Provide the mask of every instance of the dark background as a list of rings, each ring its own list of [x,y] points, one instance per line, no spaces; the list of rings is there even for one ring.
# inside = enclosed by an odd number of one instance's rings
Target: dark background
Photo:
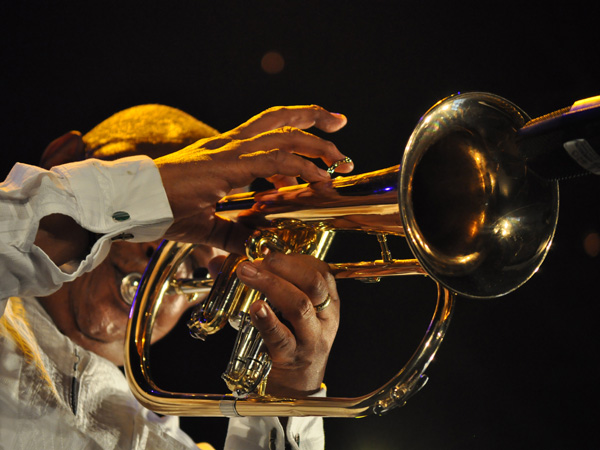
[[[330,138],[355,161],[358,173],[398,164],[407,140],[419,117],[436,101],[458,91],[489,91],[511,100],[534,117],[571,104],[575,100],[600,94],[598,26],[590,3],[564,2],[557,5],[495,2],[358,2],[292,1],[220,2],[171,0],[160,2],[123,0],[119,2],[16,2],[2,5],[1,36],[2,173],[5,177],[14,161],[34,163],[49,141],[70,129],[86,130],[116,111],[139,103],[162,103],[181,108],[221,130],[229,129],[271,105],[315,103],[348,116],[348,127]],[[490,301],[460,299],[446,339],[428,373],[431,379],[426,388],[403,407],[381,417],[326,420],[326,439],[330,449],[385,449],[598,448],[598,293],[599,257],[586,254],[582,240],[591,232],[600,233],[598,180],[588,177],[561,184],[561,212],[555,242],[544,265],[531,281],[515,293]],[[433,303],[433,287],[424,280],[388,280],[373,288],[354,281],[339,283],[343,302],[342,323],[326,377],[330,396],[362,395],[383,383],[404,364],[425,328]],[[222,445],[226,419],[184,419],[183,426],[196,437]],[[332,257],[362,259],[363,238],[342,237],[332,251]],[[286,63],[279,74],[267,74],[261,69],[260,60],[267,51],[279,51]],[[219,375],[223,364],[192,355],[190,359]],[[192,372],[183,361],[183,369],[168,368],[177,375]],[[375,242],[368,254],[378,257]]]

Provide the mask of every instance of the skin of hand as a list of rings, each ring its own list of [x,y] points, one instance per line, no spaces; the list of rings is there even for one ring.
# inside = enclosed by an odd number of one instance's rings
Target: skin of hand
[[[166,239],[210,245],[237,253],[243,253],[242,244],[250,232],[245,226],[218,218],[214,215],[216,202],[236,188],[243,188],[258,178],[266,178],[277,187],[296,184],[298,176],[308,182],[328,180],[330,174],[302,156],[322,159],[328,166],[344,158],[335,145],[302,130],[313,126],[326,132],[335,132],[347,124],[345,116],[329,112],[316,105],[304,106],[274,107],[259,114],[232,130],[221,134],[180,111],[160,105],[144,105],[120,112],[99,125],[82,139],[79,132],[70,132],[50,143],[42,158],[42,165],[46,168],[91,157],[111,159],[138,154],[146,154],[155,158],[174,217],[174,222],[165,235]],[[42,219],[35,243],[47,253],[58,266],[81,254],[87,250],[87,233],[67,217],[55,215]],[[200,134],[214,134],[199,140],[173,153],[173,142],[184,144]],[[337,167],[337,172],[346,173],[354,169],[351,162]],[[173,133],[172,128],[183,129],[182,136]],[[185,127],[195,129],[195,133],[185,133]]]
[[[165,236],[174,240],[205,242],[239,252],[249,230],[213,216],[215,203],[233,189],[245,186],[257,177],[268,177],[278,187],[296,183],[296,175],[307,181],[321,181],[330,177],[305,157],[320,158],[328,165],[344,157],[332,143],[300,130],[314,126],[329,133],[337,130],[347,123],[344,116],[332,114],[317,106],[271,108],[231,131],[197,140],[181,150],[164,155],[165,148],[172,152],[171,135],[165,131],[163,141],[169,143],[171,147],[152,147],[138,145],[135,126],[133,132],[135,146],[124,147],[111,141],[113,152],[108,157],[103,151],[106,145],[86,154],[111,159],[143,151],[152,154],[159,169],[176,220]],[[326,264],[305,255],[271,255],[261,262],[245,263],[257,268],[257,276],[237,275],[251,286],[261,290],[282,314],[282,322],[263,301],[251,306],[252,321],[265,337],[265,342],[275,362],[268,382],[268,392],[274,395],[303,395],[319,389],[327,359],[337,329],[340,302]],[[142,273],[156,244],[114,243],[108,258],[92,272],[66,284],[54,294],[40,300],[61,331],[80,345],[120,365],[123,363],[123,345],[129,307],[120,299],[119,286],[123,275],[132,272]],[[163,337],[175,324],[181,315],[190,306],[184,298],[174,296],[166,300],[167,306],[161,309],[153,339]],[[50,156],[45,156],[46,166],[84,158],[77,153],[81,136],[71,132]],[[218,266],[213,258],[219,253],[208,246],[200,246],[194,256],[199,266],[210,267],[214,277]],[[322,303],[330,292],[332,304],[317,315],[311,305]],[[117,133],[124,125],[107,126],[108,136]],[[135,114],[124,122],[129,131],[138,119]],[[339,167],[340,172],[352,171],[351,163]],[[304,270],[295,270],[298,263]],[[147,123],[139,133],[145,132]]]
[[[330,113],[319,106],[278,107],[269,109],[229,132],[199,141],[177,152],[155,159],[175,218],[174,222],[165,235],[167,239],[185,242],[203,243],[221,248],[234,253],[243,253],[240,245],[248,236],[249,232],[244,226],[215,217],[215,204],[233,189],[249,185],[256,178],[266,178],[279,187],[296,183],[296,176],[308,182],[328,180],[330,175],[305,157],[322,159],[328,166],[346,157],[330,142],[302,130],[313,126],[326,132],[336,132],[348,122],[343,115]],[[340,165],[337,171],[345,173],[353,169],[352,163]]]
[[[340,304],[335,281],[326,263],[310,256],[299,254],[285,254],[271,252],[264,259],[241,263],[237,270],[237,277],[247,285],[262,292],[269,302],[257,301],[251,305],[250,312],[253,323],[260,332],[272,359],[273,365],[267,381],[267,393],[276,396],[306,396],[319,391],[322,382],[329,353],[338,329]],[[331,299],[330,305],[317,313],[314,307],[325,302],[329,295]],[[274,309],[282,315],[280,319]]]

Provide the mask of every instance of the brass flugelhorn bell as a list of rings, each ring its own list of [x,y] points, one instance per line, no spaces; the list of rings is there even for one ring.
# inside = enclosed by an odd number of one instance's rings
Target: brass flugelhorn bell
[[[353,230],[377,235],[382,253],[381,260],[352,263],[329,263],[335,278],[371,279],[401,275],[427,275],[438,284],[438,301],[429,327],[411,359],[391,380],[371,393],[356,398],[274,398],[263,394],[270,362],[246,315],[249,305],[259,293],[251,292],[234,277],[235,269],[241,257],[231,256],[208,297],[194,311],[190,328],[199,337],[207,337],[229,323],[238,329],[238,340],[224,377],[233,394],[177,393],[161,389],[151,377],[149,346],[154,320],[164,293],[177,288],[176,269],[193,249],[193,245],[165,241],[156,253],[141,280],[131,312],[126,341],[126,374],[133,393],[144,406],[159,413],[186,416],[314,416],[353,417],[382,413],[405,403],[427,380],[424,373],[439,347],[449,324],[456,294],[479,299],[497,297],[517,289],[533,275],[542,263],[550,247],[558,219],[558,182],[540,177],[529,169],[520,151],[518,132],[530,120],[524,112],[503,98],[488,93],[468,93],[450,97],[433,106],[421,119],[408,141],[401,165],[360,175],[338,177],[329,181],[288,187],[264,192],[240,194],[224,198],[217,206],[217,214],[235,220],[240,213],[257,215],[266,225],[258,229],[247,245],[249,258],[259,257],[264,249],[303,252],[324,259],[336,231]],[[416,259],[395,260],[386,246],[386,235],[405,236]]]

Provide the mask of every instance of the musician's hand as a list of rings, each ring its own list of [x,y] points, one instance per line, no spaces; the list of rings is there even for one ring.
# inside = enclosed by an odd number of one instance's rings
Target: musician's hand
[[[295,183],[297,176],[310,183],[329,179],[329,174],[304,157],[321,159],[328,166],[345,157],[334,144],[302,130],[313,126],[326,132],[334,132],[346,125],[346,119],[343,115],[331,113],[317,106],[272,107],[231,131],[201,140],[177,152],[155,159],[160,172],[175,219],[165,237],[172,240],[207,244],[238,253],[242,252],[241,244],[247,236],[247,231],[214,216],[216,202],[229,193],[232,189],[246,186],[258,178],[265,178],[273,182],[277,187]],[[338,172],[350,172],[353,168],[352,163],[339,166]]]
[[[237,271],[238,277],[247,285],[264,293],[274,309],[281,313],[281,320],[277,316],[266,302],[258,301],[251,306],[250,312],[253,323],[261,333],[273,362],[273,366],[268,378],[267,393],[278,396],[304,396],[317,392],[322,382],[329,353],[336,334],[339,322],[339,300],[335,281],[326,263],[308,255],[272,253],[262,260],[242,263]],[[331,300],[328,306],[318,313],[314,308],[327,300],[329,295]]]

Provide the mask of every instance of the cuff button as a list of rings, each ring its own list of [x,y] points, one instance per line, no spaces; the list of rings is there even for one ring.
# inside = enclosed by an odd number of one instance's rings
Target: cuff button
[[[118,211],[112,214],[113,221],[114,220],[118,222],[122,222],[130,219],[130,215],[126,212],[122,211]]]

